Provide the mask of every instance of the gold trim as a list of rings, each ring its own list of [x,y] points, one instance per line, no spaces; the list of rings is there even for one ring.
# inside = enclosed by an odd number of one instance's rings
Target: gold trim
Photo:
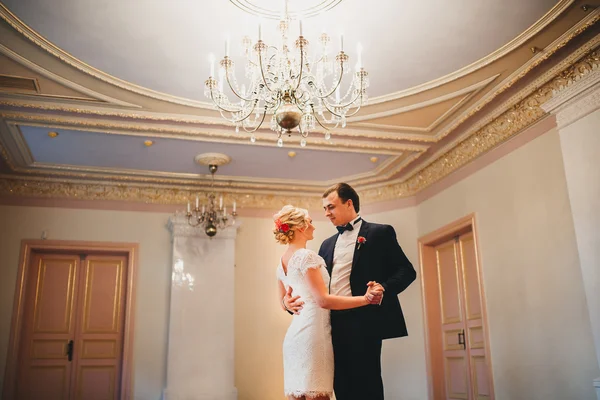
[[[398,99],[412,95],[441,86],[465,76],[482,68],[503,57],[509,53],[517,49],[535,36],[562,14],[576,1],[574,0],[561,0],[541,18],[521,34],[497,50],[491,53],[479,60],[463,68],[444,76],[418,86],[390,94],[373,98],[369,100],[369,104],[376,104]]]

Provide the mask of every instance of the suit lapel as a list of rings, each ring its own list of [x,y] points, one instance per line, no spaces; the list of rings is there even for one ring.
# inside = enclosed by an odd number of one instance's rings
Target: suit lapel
[[[333,260],[335,245],[340,234],[336,234],[329,242],[331,243],[326,250],[325,256],[324,259],[326,263],[326,267],[328,272],[330,276],[331,277],[333,265]]]

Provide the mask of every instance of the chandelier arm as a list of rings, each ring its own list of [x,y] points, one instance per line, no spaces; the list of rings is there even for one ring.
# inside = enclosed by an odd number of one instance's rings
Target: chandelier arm
[[[215,105],[220,110],[234,114],[232,113],[235,113],[240,111],[242,110],[229,110],[223,107],[215,100],[212,88],[210,90],[211,95],[211,99]]]
[[[343,108],[349,107],[352,104],[357,100],[360,95],[358,93],[357,96],[351,101],[343,105],[336,105],[336,107]],[[323,101],[323,103],[327,110],[332,114],[338,117],[342,117],[342,115],[340,115],[332,111],[329,107],[330,106],[327,101]]]
[[[298,90],[301,83],[303,70],[304,62],[304,54],[302,41],[300,39],[300,69],[298,77],[298,81],[295,89],[296,91]]]
[[[313,109],[313,115],[318,124],[324,129],[328,131],[331,130],[327,127],[322,123],[321,122],[318,117],[314,112],[314,106]]]
[[[317,94],[315,94],[315,96],[323,100],[334,94],[336,89],[340,87],[343,75],[344,68],[343,67],[343,63],[344,62],[340,61],[340,71],[339,78],[337,83],[328,94],[321,96]],[[310,84],[316,87],[315,83],[312,80]]]
[[[268,83],[265,77],[262,60],[260,48],[258,54],[258,55],[260,67],[261,76],[262,76],[265,86],[269,92],[273,92],[274,91],[270,88]]]
[[[351,117],[357,114],[361,108],[361,105],[359,105],[354,112],[345,115],[346,118]]]
[[[243,127],[244,131],[248,133],[253,133],[257,131],[262,125],[264,122],[266,116],[267,110],[266,106],[262,117],[262,118],[260,122],[254,129],[250,130],[246,129],[246,127]]]
[[[252,101],[255,99],[247,99],[238,94],[234,88],[230,80],[229,69],[230,68],[226,68],[226,72],[225,77],[226,75],[227,82],[234,95],[238,97],[240,99],[244,101]]]

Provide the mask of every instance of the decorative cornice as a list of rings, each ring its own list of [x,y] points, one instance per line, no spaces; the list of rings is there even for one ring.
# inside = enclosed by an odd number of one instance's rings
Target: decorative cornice
[[[197,101],[167,94],[142,87],[115,77],[99,70],[87,64],[59,48],[37,33],[22,21],[0,2],[0,17],[4,20],[18,32],[32,42],[50,54],[56,57],[65,63],[81,71],[102,81],[125,90],[155,99],[196,108],[213,110],[214,108],[211,103]],[[472,64],[445,76],[423,84],[405,90],[371,99],[370,103],[375,104],[405,97],[431,89],[456,80],[488,65],[520,47],[536,35],[561,15],[573,4],[575,0],[560,0],[552,9],[525,31],[504,46]]]
[[[600,108],[600,63],[592,64],[591,69],[584,70],[582,75],[553,91],[552,98],[541,106],[546,112],[556,114],[558,129],[563,128],[599,108]]]
[[[525,31],[504,46],[481,59],[459,70],[445,76],[411,88],[386,95],[372,98],[368,102],[373,105],[410,96],[442,85],[456,80],[488,65],[523,45],[531,39],[552,22],[573,4],[575,0],[560,0],[552,9]]]
[[[565,85],[565,82],[578,80],[596,65],[600,62],[598,51],[593,51],[582,60],[564,71],[532,94],[488,124],[471,136],[464,140],[430,164],[402,182],[362,191],[361,196],[366,203],[371,202],[396,199],[413,195],[443,178],[466,164],[475,158],[510,138],[547,115],[541,106],[551,98],[553,91]]]
[[[569,85],[569,82],[578,80],[600,62],[599,51],[592,51],[581,60],[563,71],[533,93],[448,151],[433,162],[404,181],[359,191],[362,200],[365,204],[411,196],[443,178],[475,158],[515,135],[547,115],[541,106],[551,98],[553,91]],[[0,176],[0,193],[19,196],[44,197],[55,197],[79,199],[135,201],[162,204],[184,204],[197,193],[195,189],[179,188],[159,188],[146,185],[121,185],[102,182],[68,182],[58,179],[27,177]],[[225,192],[225,202],[232,202],[234,197],[240,207],[274,209],[289,203],[310,209],[318,208],[320,204],[320,193],[295,195],[246,194]]]
[[[595,89],[583,97],[577,99],[567,106],[557,112],[557,125],[559,129],[563,128],[593,112],[600,108],[600,87],[596,87]]]
[[[212,238],[207,236],[202,227],[193,227],[188,224],[186,215],[181,212],[177,212],[169,218],[167,226],[172,235],[172,238],[183,237],[193,237],[198,239],[211,240],[236,239],[237,231],[241,224],[238,220],[234,226],[230,226],[224,229],[219,229],[216,235]]]

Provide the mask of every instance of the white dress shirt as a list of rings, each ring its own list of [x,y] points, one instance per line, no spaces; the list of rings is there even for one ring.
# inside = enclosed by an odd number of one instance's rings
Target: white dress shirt
[[[352,296],[350,281],[354,252],[357,240],[362,222],[362,220],[355,222],[361,217],[359,216],[351,222],[354,229],[351,231],[344,231],[338,238],[334,248],[333,265],[330,286],[330,294],[342,296]]]

